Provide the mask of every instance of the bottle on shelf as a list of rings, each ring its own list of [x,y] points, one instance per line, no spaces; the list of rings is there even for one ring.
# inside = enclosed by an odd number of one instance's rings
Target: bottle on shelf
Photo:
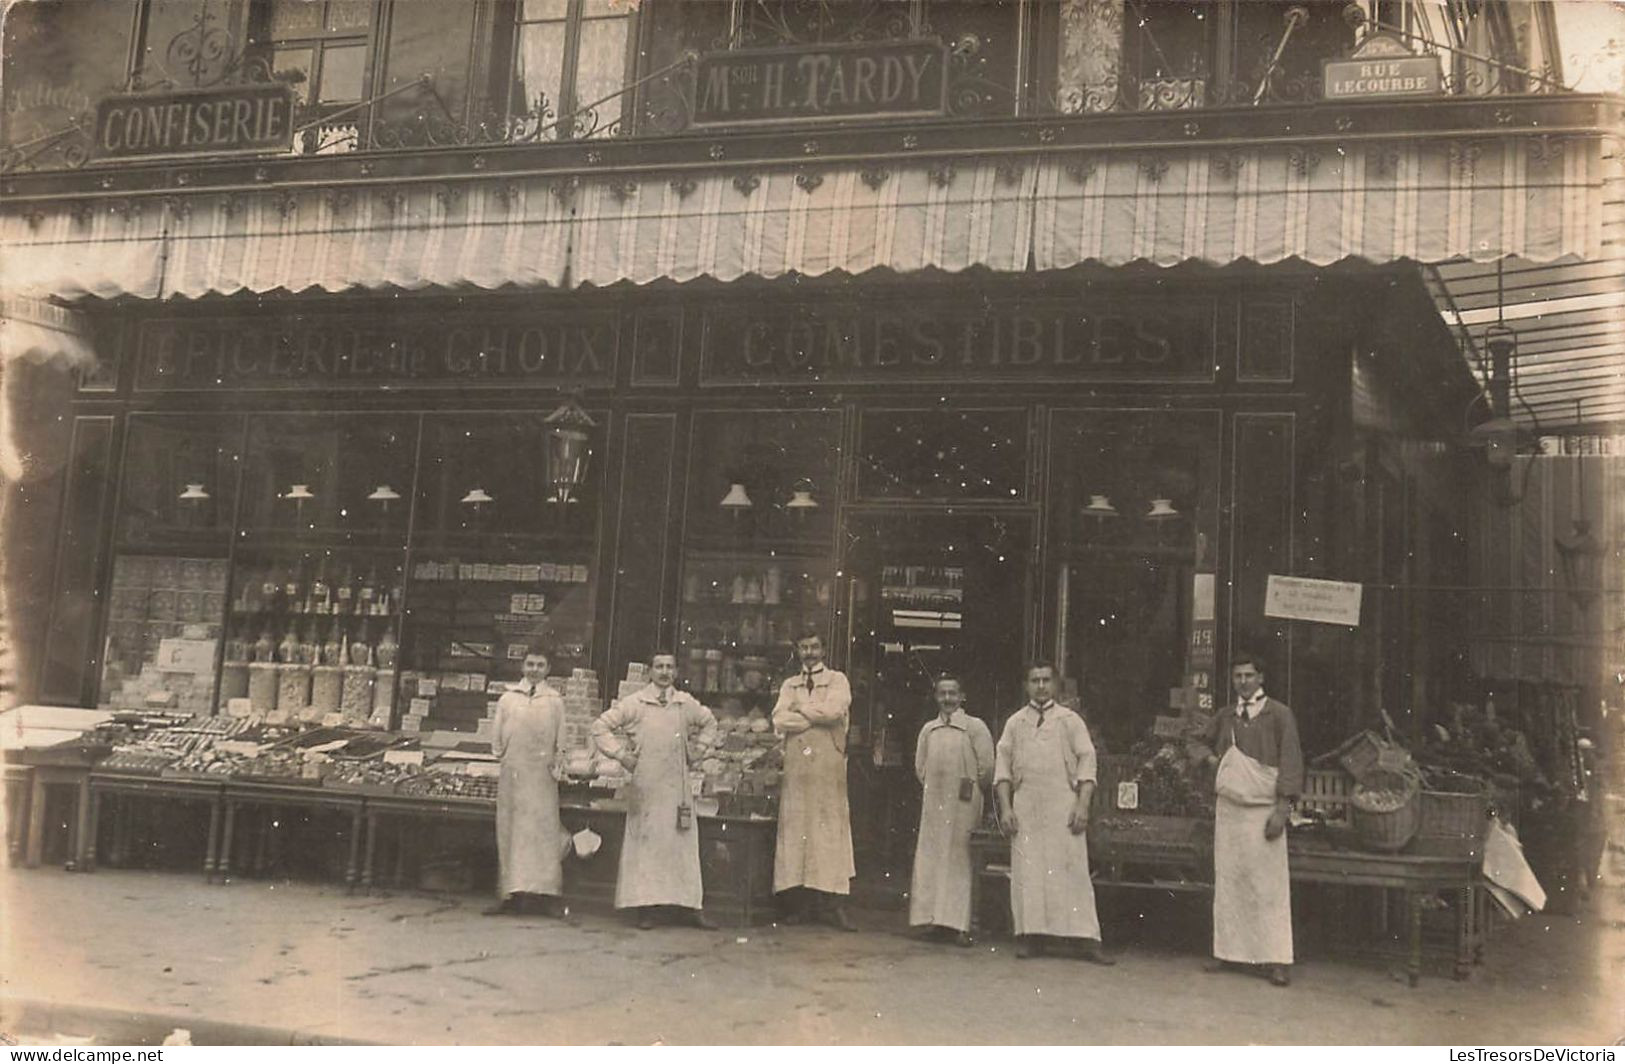
[[[770,605],[777,605],[781,602],[782,576],[779,566],[771,564],[766,571],[763,588],[763,603]]]
[[[326,567],[326,560],[325,555],[318,565],[317,572],[311,584],[310,593],[311,609],[308,611],[320,615],[326,615],[332,612],[331,588],[327,580]]]
[[[398,646],[391,627],[386,625],[383,634],[377,643],[375,655],[377,668],[389,670],[394,667],[398,650]]]
[[[253,660],[257,662],[272,662],[276,651],[276,645],[271,634],[269,627],[263,627],[254,645]]]
[[[349,664],[363,666],[369,666],[373,664],[373,651],[368,636],[368,623],[363,619],[358,629],[355,641],[349,644],[348,653]]]
[[[352,569],[348,564],[344,567],[341,579],[335,589],[333,611],[336,615],[346,616],[354,612],[354,578]]]
[[[321,659],[321,664],[328,665],[338,665],[343,664],[345,656],[345,645],[343,632],[340,623],[336,620],[331,622],[326,641],[322,644]]]
[[[762,580],[754,574],[748,574],[744,579],[743,595],[741,600],[743,604],[761,604],[763,600]]]
[[[278,660],[285,664],[297,663],[300,657],[301,643],[296,633],[296,626],[290,622],[277,649]]]
[[[279,573],[273,568],[268,566],[264,572],[260,586],[261,610],[272,611],[277,609],[282,589]]]
[[[357,605],[357,611],[365,615],[373,615],[378,585],[376,566],[370,568],[367,577],[363,580],[358,594]]]

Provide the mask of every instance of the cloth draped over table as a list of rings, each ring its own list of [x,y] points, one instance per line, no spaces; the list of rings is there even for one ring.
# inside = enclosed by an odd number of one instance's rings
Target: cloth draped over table
[[[1600,137],[1504,137],[1492,139],[1270,144],[1233,148],[1069,149],[1025,155],[927,158],[822,164],[814,157],[795,169],[720,168],[707,173],[474,178],[347,189],[269,189],[263,192],[198,192],[164,198],[52,203],[0,218],[0,295],[33,297],[199,297],[213,293],[372,289],[554,287],[797,275],[981,268],[1010,272],[1062,269],[1079,264],[1281,262],[1493,260],[1511,254],[1535,261],[1600,258],[1625,230],[1620,198],[1603,192],[1620,181],[1620,160],[1604,154]]]

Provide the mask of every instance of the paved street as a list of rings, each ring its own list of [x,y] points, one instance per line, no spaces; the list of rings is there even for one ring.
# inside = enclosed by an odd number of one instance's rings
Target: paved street
[[[221,888],[182,874],[104,870],[88,876],[38,868],[4,873],[1,1027],[25,1037],[160,1037],[172,1026],[190,1026],[199,1041],[353,1040],[398,1043],[1002,1043],[1450,1042],[1456,1044],[1611,1042],[1625,1034],[1625,889],[1611,886],[1577,917],[1536,916],[1502,932],[1469,983],[1434,976],[1409,989],[1388,964],[1310,957],[1298,966],[1294,987],[1282,992],[1250,977],[1202,974],[1200,956],[1162,944],[1124,945],[1118,967],[1107,970],[1059,959],[1016,960],[1004,941],[965,950],[914,942],[897,933],[898,913],[863,913],[864,935],[789,927],[717,932],[664,928],[642,933],[608,915],[572,916],[568,922],[480,917],[483,898],[403,893],[388,897],[349,896],[332,886],[245,881]]]

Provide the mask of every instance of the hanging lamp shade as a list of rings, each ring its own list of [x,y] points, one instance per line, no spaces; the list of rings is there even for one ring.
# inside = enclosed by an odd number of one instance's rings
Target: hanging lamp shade
[[[314,499],[315,495],[311,492],[307,484],[297,483],[292,485],[283,498],[300,502]]]
[[[477,505],[494,502],[494,498],[481,487],[473,487],[462,498],[460,502],[466,504]]]
[[[737,512],[750,508],[754,505],[742,483],[735,482],[730,485],[729,490],[719,504],[723,509]]]
[[[1165,520],[1180,516],[1180,512],[1175,508],[1171,500],[1167,498],[1159,497],[1152,500],[1150,509],[1146,515],[1147,519],[1158,520]]]
[[[183,501],[207,501],[211,496],[202,483],[187,483],[178,498]]]
[[[804,479],[797,481],[793,489],[791,497],[784,506],[788,510],[804,513],[817,509],[819,504],[812,494],[813,486],[810,481]]]
[[[367,497],[368,501],[381,502],[387,502],[398,501],[401,497],[399,493],[393,490],[391,486],[386,484],[379,484]]]
[[[1105,519],[1116,518],[1120,516],[1119,512],[1106,495],[1102,494],[1091,494],[1087,505],[1083,507],[1083,514],[1094,518]]]

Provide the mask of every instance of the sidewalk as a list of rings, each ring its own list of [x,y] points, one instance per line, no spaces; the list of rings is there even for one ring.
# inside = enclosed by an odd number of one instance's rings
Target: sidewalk
[[[642,933],[612,916],[573,916],[566,922],[479,916],[483,898],[406,894],[366,897],[328,886],[241,881],[222,888],[182,874],[114,871],[75,876],[55,869],[8,869],[0,882],[0,1024],[78,1023],[96,1030],[60,1030],[109,1042],[111,1033],[190,1027],[196,1040],[294,1041],[351,1040],[390,1043],[1052,1043],[1611,1043],[1625,1034],[1625,888],[1606,887],[1578,918],[1534,916],[1492,941],[1488,961],[1467,983],[1431,975],[1413,990],[1386,967],[1315,958],[1299,965],[1287,991],[1241,975],[1203,975],[1200,953],[1127,948],[1113,970],[1052,958],[1017,961],[1003,940],[966,950],[913,942],[899,934],[899,914],[860,914],[864,934],[790,927],[713,932],[668,927]],[[123,1028],[108,1027],[112,1015],[130,1016]]]

